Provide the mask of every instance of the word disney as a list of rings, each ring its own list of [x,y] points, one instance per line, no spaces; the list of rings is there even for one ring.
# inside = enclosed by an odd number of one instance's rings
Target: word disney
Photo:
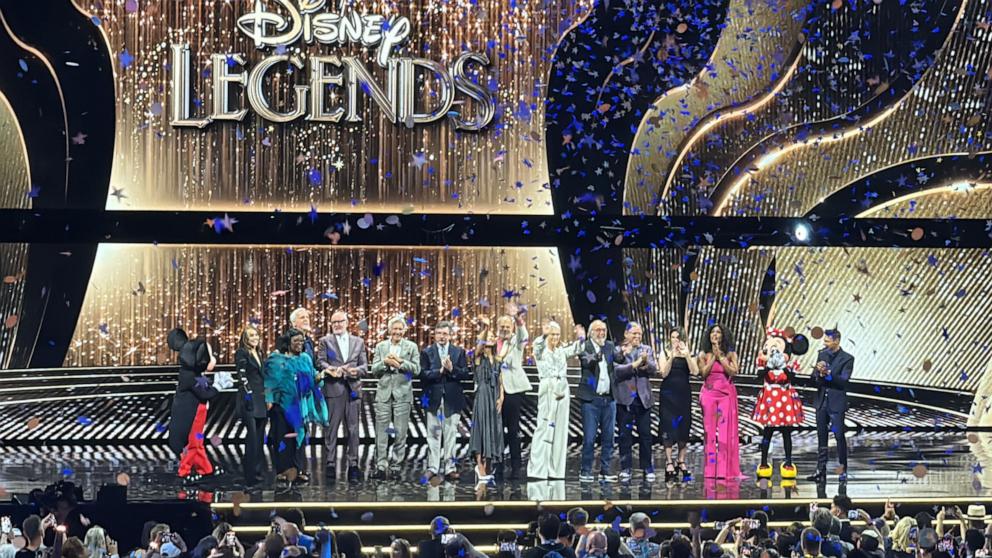
[[[267,11],[260,0],[256,0],[253,11],[240,16],[236,23],[238,30],[250,38],[258,49],[275,49],[251,69],[245,68],[245,57],[237,53],[216,53],[211,56],[211,110],[208,116],[191,115],[192,89],[189,44],[171,44],[171,125],[202,128],[215,121],[242,121],[249,109],[235,106],[241,92],[235,86],[245,90],[248,107],[267,121],[282,123],[302,118],[315,122],[360,122],[359,99],[362,93],[368,95],[391,122],[409,127],[448,118],[457,129],[473,131],[484,129],[495,117],[495,103],[482,69],[490,64],[488,55],[476,52],[463,52],[448,66],[433,60],[406,56],[392,56],[392,52],[409,38],[411,23],[406,17],[358,13],[346,7],[342,13],[324,11],[326,0],[287,0],[275,0],[282,13]],[[305,44],[335,45],[357,44],[375,53],[375,64],[386,70],[385,86],[380,86],[365,63],[356,56],[315,55],[305,58],[284,48],[301,41]],[[278,80],[268,77],[274,68],[291,66],[287,76],[302,75],[304,83],[292,83],[293,92],[283,107],[274,107],[266,90]],[[466,115],[465,99],[455,101],[458,94],[470,99],[474,117]],[[432,84],[429,94],[417,88],[418,72],[422,82]],[[335,93],[333,89],[344,89],[344,96]],[[462,105],[460,110],[451,110],[455,104]]]

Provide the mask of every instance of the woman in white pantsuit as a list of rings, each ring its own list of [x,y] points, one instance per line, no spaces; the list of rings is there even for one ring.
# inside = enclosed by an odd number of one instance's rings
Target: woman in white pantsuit
[[[570,407],[570,392],[566,375],[568,358],[578,355],[582,350],[586,332],[581,325],[577,325],[575,331],[578,340],[567,346],[561,346],[561,328],[556,322],[548,322],[543,335],[534,341],[534,352],[539,375],[537,425],[533,436],[527,470],[527,477],[538,479],[564,479],[565,473]]]

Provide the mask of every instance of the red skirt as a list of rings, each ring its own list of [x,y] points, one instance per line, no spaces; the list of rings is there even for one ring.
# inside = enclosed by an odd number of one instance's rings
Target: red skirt
[[[756,422],[765,426],[788,426],[801,425],[804,420],[804,415],[802,402],[796,390],[789,384],[782,385],[772,384],[765,384],[758,398],[752,418]]]

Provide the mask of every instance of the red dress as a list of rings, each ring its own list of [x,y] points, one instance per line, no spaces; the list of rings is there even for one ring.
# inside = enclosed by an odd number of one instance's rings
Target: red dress
[[[764,386],[759,395],[752,418],[756,422],[763,425],[772,427],[801,425],[804,420],[804,415],[802,402],[797,392],[791,385],[790,378],[800,367],[798,361],[794,360],[787,365],[788,371],[767,369],[759,365],[759,371],[763,371]]]

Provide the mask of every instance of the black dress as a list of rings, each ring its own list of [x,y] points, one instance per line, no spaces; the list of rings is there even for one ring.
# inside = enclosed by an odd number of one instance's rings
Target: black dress
[[[690,373],[686,359],[682,357],[677,357],[672,360],[670,372],[666,378],[662,381],[660,389],[660,415],[661,419],[660,430],[662,439],[667,445],[676,444],[683,444],[688,443],[692,419],[691,406],[692,399],[689,379]]]

